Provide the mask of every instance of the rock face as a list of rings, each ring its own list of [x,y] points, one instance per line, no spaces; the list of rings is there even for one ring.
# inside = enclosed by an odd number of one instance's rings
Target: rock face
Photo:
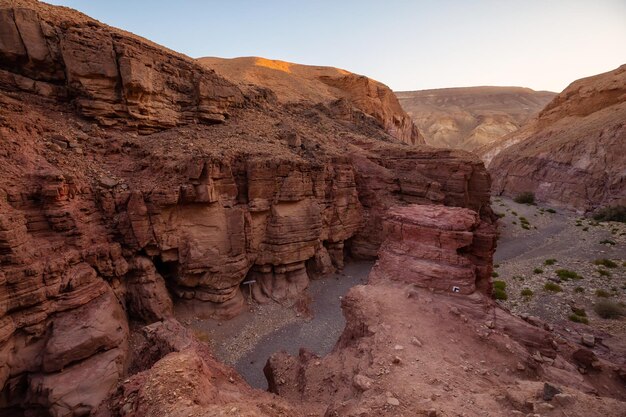
[[[582,375],[578,372],[574,355],[577,345],[558,338],[551,332],[511,315],[497,306],[488,296],[491,259],[494,251],[495,231],[491,225],[481,222],[475,212],[460,207],[412,206],[391,208],[384,227],[386,239],[380,249],[380,257],[371,273],[368,285],[353,287],[341,302],[347,322],[344,332],[331,353],[322,358],[302,349],[296,358],[283,352],[272,355],[265,368],[270,390],[291,401],[302,403],[302,409],[309,415],[344,416],[455,415],[461,410],[467,416],[481,416],[487,410],[495,415],[526,415],[533,412],[546,414],[553,409],[558,413],[581,417],[594,414],[619,415],[624,408],[626,395],[620,381],[611,374],[610,365],[604,364],[606,371],[602,376]],[[566,400],[544,400],[543,389],[545,382],[568,394]]]
[[[98,119],[107,124],[124,124],[152,130],[167,128],[192,122],[211,123],[221,122],[228,116],[230,107],[242,103],[243,98],[240,91],[228,82],[189,60],[123,32],[106,26],[77,13],[69,13],[43,5],[39,6],[40,13],[32,9],[30,2],[13,2],[16,7],[1,9],[0,25],[3,29],[0,44],[0,76],[5,87],[71,100],[83,115]]]
[[[534,192],[538,200],[557,206],[585,211],[604,206],[626,204],[626,175],[624,171],[626,152],[626,66],[622,66],[614,71],[575,81],[545,107],[537,118],[512,135],[506,138],[503,146],[485,151],[490,170],[494,175],[493,191],[498,194],[514,195],[527,191]]]
[[[539,91],[518,87],[465,87],[428,90],[395,92],[401,105],[417,125],[427,144],[439,147],[462,149],[472,151],[491,144],[497,144],[502,137],[517,130],[542,109],[556,94],[551,92]]]
[[[107,26],[71,10],[25,0],[1,0],[0,5],[0,363],[0,409],[10,415],[82,416],[92,414],[130,370],[147,372],[136,380],[133,409],[152,416],[156,411],[147,399],[155,392],[149,382],[178,366],[186,378],[165,381],[172,387],[194,380],[222,404],[240,403],[232,398],[251,392],[242,384],[216,383],[212,378],[214,366],[203,353],[178,350],[153,371],[147,370],[161,355],[145,366],[130,349],[129,320],[151,323],[170,319],[174,302],[204,315],[223,318],[237,314],[243,306],[241,281],[254,281],[252,295],[260,301],[293,299],[301,294],[311,277],[343,268],[344,256],[375,256],[381,241],[383,215],[389,206],[411,203],[433,203],[472,208],[489,223],[489,178],[479,159],[463,152],[408,145],[419,140],[417,132],[386,87],[368,79],[347,73],[322,73],[311,82],[331,93],[323,101],[310,98],[287,102],[280,99],[281,92],[259,86],[243,86],[242,80],[230,81],[194,61],[135,36]],[[270,410],[273,399],[266,405],[241,405],[252,415],[295,415]],[[208,407],[194,390],[187,398]],[[119,415],[128,415],[122,404]]]
[[[392,136],[408,144],[425,143],[418,130],[410,118],[401,107],[394,93],[385,85],[369,78],[336,68],[304,65],[255,57],[249,57],[229,59],[208,57],[197,59],[201,64],[238,83],[250,83],[271,89],[282,103],[297,103],[303,101],[328,105],[334,117],[360,125],[364,118],[373,120]]]

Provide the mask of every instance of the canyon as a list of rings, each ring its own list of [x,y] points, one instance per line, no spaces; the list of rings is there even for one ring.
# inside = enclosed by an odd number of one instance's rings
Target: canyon
[[[491,299],[497,217],[490,204],[491,179],[482,161],[470,152],[429,147],[391,90],[383,84],[348,71],[255,58],[195,60],[127,32],[106,25],[73,10],[28,0],[0,0],[0,383],[0,415],[15,416],[305,416],[454,415],[462,411],[469,415],[520,415],[566,411],[570,416],[619,415],[626,401],[624,364],[580,346],[541,321],[513,316]],[[252,388],[234,369],[220,362],[193,330],[174,316],[181,311],[199,320],[225,321],[241,314],[250,303],[306,306],[309,281],[341,270],[353,259],[375,261],[366,285],[355,285],[342,300],[346,326],[329,354],[320,358],[303,348],[297,357],[278,352],[270,357],[265,368],[269,391]]]

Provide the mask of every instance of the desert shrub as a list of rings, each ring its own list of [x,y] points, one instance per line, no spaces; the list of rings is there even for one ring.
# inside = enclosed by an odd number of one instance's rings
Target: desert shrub
[[[562,290],[561,286],[560,286],[557,284],[552,282],[548,282],[544,285],[544,289],[548,291],[555,292],[561,292]]]
[[[590,229],[588,227],[584,227],[583,226],[582,231],[587,231]]]
[[[540,274],[544,272],[543,269],[539,268],[535,268],[533,271],[533,273],[538,274]]]
[[[602,276],[610,277],[611,275],[612,274],[608,271],[601,268],[599,270],[598,268],[598,273]]]
[[[521,227],[526,230],[530,230],[530,228],[528,224],[523,223],[522,222]]]
[[[584,308],[574,307],[576,306],[571,306],[571,309],[573,313],[577,315],[582,317],[586,317],[587,316],[586,312]]]
[[[535,197],[534,193],[530,192],[523,192],[519,194],[514,198],[514,201],[520,204],[534,204],[535,202]]]
[[[527,288],[525,288],[521,290],[521,295],[525,297],[532,297],[534,293],[531,289]]]
[[[609,259],[604,258],[602,259],[598,259],[594,260],[594,264],[600,266],[604,266],[608,268],[615,268],[618,266],[617,263]]]
[[[505,290],[506,288],[506,282],[499,280],[495,280],[497,281],[493,281],[493,287],[494,289]]]
[[[576,279],[581,279],[582,277],[577,273],[573,271],[565,269],[559,269],[555,271],[555,272],[559,278],[563,280]]]
[[[493,276],[491,277],[497,278],[499,276],[498,272],[493,271],[491,275]]]
[[[605,244],[612,245],[612,246],[616,245],[616,242],[612,240],[608,239],[605,239],[599,242],[601,244]]]
[[[504,213],[496,213],[496,215],[500,218],[506,217],[505,216],[506,214]]]
[[[550,208],[546,209],[547,212],[555,214],[553,213],[556,213],[556,210],[552,209],[553,208]]]
[[[621,222],[626,223],[626,206],[609,206],[599,210],[594,214],[593,218],[598,221],[610,221]]]
[[[598,297],[604,298],[608,298],[610,295],[611,294],[607,291],[602,289],[598,289],[597,291],[596,289],[595,295]]]
[[[573,314],[569,315],[569,320],[573,322],[585,324],[589,324],[589,320],[586,317],[580,316],[576,314]]]
[[[517,225],[517,222],[515,221],[513,221],[512,224]]]
[[[495,267],[493,268],[499,268],[500,266],[500,265],[496,263],[497,264],[492,265]]]
[[[501,289],[494,288],[493,293],[493,298],[497,300],[507,300],[508,298],[508,296],[505,290]]]
[[[585,291],[583,287],[581,287],[579,286],[574,289],[575,294],[576,293],[583,293]]]
[[[544,264],[548,266],[550,265],[554,265],[557,261],[556,259],[549,258],[551,259],[546,259],[544,262]]]
[[[602,300],[595,303],[594,307],[594,311],[601,317],[607,319],[615,319],[625,315],[624,308],[619,304],[609,300]]]

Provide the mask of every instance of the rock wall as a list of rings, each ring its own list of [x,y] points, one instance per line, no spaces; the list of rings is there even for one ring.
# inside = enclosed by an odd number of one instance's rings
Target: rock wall
[[[626,163],[626,127],[623,122],[626,118],[626,66],[622,66],[614,71],[579,80],[573,83],[546,106],[536,119],[505,140],[509,146],[499,150],[488,165],[494,179],[493,190],[496,194],[516,195],[522,192],[534,192],[537,199],[554,206],[574,209],[583,212],[606,206],[626,204],[626,175],[623,168]]]
[[[597,414],[619,415],[626,399],[616,366],[608,363],[596,364],[601,374],[583,375],[577,369],[580,353],[577,345],[565,340],[535,318],[525,321],[500,308],[489,296],[491,263],[495,247],[495,231],[492,225],[480,220],[476,212],[468,209],[427,205],[412,205],[390,209],[384,224],[385,239],[367,285],[353,287],[342,301],[346,324],[343,334],[329,355],[320,357],[302,348],[296,357],[281,351],[272,355],[264,368],[270,391],[299,405],[309,415],[340,416],[381,416],[418,415],[435,416],[458,415],[460,411],[469,416],[481,416],[487,410],[495,415],[562,414],[580,417]],[[567,395],[554,399],[544,394],[545,384]]]
[[[140,38],[109,27],[76,12],[39,5],[34,7],[32,1],[5,2],[0,12],[0,83],[3,87],[33,92],[47,96],[71,100],[83,115],[95,118],[107,125],[122,123],[150,130],[167,128],[192,122],[217,123],[228,117],[230,107],[243,104],[243,96],[235,86],[187,58],[155,46]]]

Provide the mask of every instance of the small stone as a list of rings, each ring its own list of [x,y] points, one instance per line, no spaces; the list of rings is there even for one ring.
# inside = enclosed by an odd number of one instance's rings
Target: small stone
[[[416,337],[412,337],[410,342],[414,345],[420,347],[422,347],[422,342],[418,339]]]
[[[554,409],[555,407],[551,404],[543,402],[539,402],[534,404],[533,411],[538,414],[542,415],[547,413]]]
[[[394,365],[395,364],[397,365],[399,364],[403,361],[402,360],[399,356],[395,356],[392,361]]]
[[[576,399],[573,395],[568,394],[564,393],[555,394],[553,398],[557,404],[562,405],[566,405],[575,403]]]
[[[438,415],[438,413],[436,409],[435,409],[432,408],[427,411],[427,417],[437,417]]]
[[[397,398],[393,397],[389,397],[388,399],[387,397],[387,404],[391,405],[392,406],[399,406],[400,404],[399,400]]]
[[[112,188],[118,184],[118,182],[116,179],[109,177],[101,177],[99,181],[100,185],[101,185],[106,188]]]
[[[548,383],[544,383],[544,385],[542,397],[544,401],[551,401],[555,395],[561,393],[562,391],[556,387]]]
[[[372,386],[373,382],[373,380],[366,376],[364,375],[358,374],[353,377],[353,386],[361,391],[365,391],[369,390]]]
[[[489,329],[493,329],[495,326],[494,322],[491,320],[489,320],[485,322],[485,324]]]
[[[516,366],[517,370],[520,371],[525,371],[526,369],[526,367],[520,362],[518,362]]]
[[[455,306],[454,306],[450,308],[450,312],[455,315],[460,315],[460,313],[459,309]]]
[[[394,348],[394,350],[399,351],[405,350],[403,349],[405,348],[401,345],[395,345]]]
[[[584,346],[590,347],[594,347],[595,345],[595,338],[593,335],[587,334],[583,334],[581,337],[581,341]]]

